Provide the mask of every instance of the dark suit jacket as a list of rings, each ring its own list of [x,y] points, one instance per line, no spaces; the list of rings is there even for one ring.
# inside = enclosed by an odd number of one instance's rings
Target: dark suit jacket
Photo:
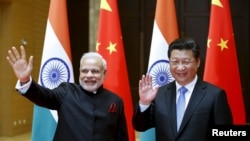
[[[56,131],[54,138],[54,141],[128,141],[128,136],[126,122],[124,112],[124,108],[122,99],[113,93],[101,87],[96,94],[91,93],[84,90],[82,88],[80,85],[69,83],[63,83],[59,85],[59,87],[52,90],[44,88],[37,84],[33,81],[28,91],[23,95],[36,104],[43,107],[56,110],[58,111],[58,123]]]
[[[133,124],[134,128],[138,131],[144,131],[150,128],[155,127],[156,137],[156,141],[207,141],[209,133],[211,133],[211,129],[214,125],[227,124],[232,124],[232,116],[228,102],[226,96],[225,91],[217,87],[206,82],[202,81],[198,79],[193,91],[189,102],[184,115],[182,123],[180,127],[179,132],[177,132],[176,117],[176,86],[174,81],[160,88],[158,93],[154,101],[147,110],[142,113],[139,108],[138,103],[135,107],[133,118]]]

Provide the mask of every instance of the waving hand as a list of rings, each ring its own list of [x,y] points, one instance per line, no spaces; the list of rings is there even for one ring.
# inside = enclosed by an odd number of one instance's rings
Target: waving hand
[[[12,49],[10,50],[8,50],[8,56],[6,57],[9,63],[13,69],[14,72],[16,76],[20,81],[21,82],[25,83],[25,82],[29,81],[33,67],[33,56],[30,56],[29,61],[28,63],[26,59],[26,54],[25,50],[23,46],[20,46],[21,51],[21,55],[16,48],[17,47],[12,47]]]
[[[149,105],[155,98],[157,94],[159,87],[160,86],[153,87],[152,84],[152,76],[151,76],[148,74],[144,75],[143,75],[141,80],[139,82],[139,91],[140,103],[144,105]]]

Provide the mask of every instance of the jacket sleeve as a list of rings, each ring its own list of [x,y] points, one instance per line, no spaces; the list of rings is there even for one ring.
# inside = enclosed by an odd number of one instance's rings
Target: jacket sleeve
[[[154,127],[154,103],[150,103],[152,104],[143,112],[140,111],[139,103],[138,102],[135,106],[133,115],[132,124],[135,130],[140,131],[146,131],[146,130],[151,128]]]
[[[120,105],[121,109],[120,107],[120,113],[118,125],[118,129],[116,134],[115,141],[129,141],[128,132],[127,126],[125,113],[124,110],[124,105],[122,100]]]
[[[61,83],[57,88],[53,89],[51,89],[45,88],[41,86],[34,81],[33,80],[29,88],[26,93],[25,93],[21,95],[25,97],[34,103],[40,106],[51,109],[56,110],[60,108],[60,105],[65,96],[67,92],[67,87],[65,84],[67,83]]]
[[[229,104],[227,100],[226,94],[224,90],[221,90],[216,98],[214,105],[214,122],[216,125],[223,124],[233,124],[232,115]]]

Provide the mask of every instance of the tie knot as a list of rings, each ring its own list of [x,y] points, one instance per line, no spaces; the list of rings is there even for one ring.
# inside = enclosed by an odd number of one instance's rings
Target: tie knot
[[[179,88],[180,94],[185,94],[186,93],[188,89],[184,87],[180,87],[182,88]]]

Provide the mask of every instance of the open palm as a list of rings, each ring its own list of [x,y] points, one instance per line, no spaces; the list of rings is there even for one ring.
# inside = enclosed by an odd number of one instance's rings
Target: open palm
[[[143,75],[141,80],[139,82],[139,91],[140,103],[146,105],[150,104],[155,98],[157,94],[159,88],[158,86],[154,87],[152,85],[152,77],[148,74],[144,75]]]
[[[25,50],[23,46],[20,47],[21,51],[21,55],[14,46],[11,50],[8,50],[8,54],[7,59],[10,65],[11,65],[16,76],[21,82],[26,82],[28,81],[32,71],[33,67],[33,56],[30,56],[28,64],[26,58],[26,54]]]

